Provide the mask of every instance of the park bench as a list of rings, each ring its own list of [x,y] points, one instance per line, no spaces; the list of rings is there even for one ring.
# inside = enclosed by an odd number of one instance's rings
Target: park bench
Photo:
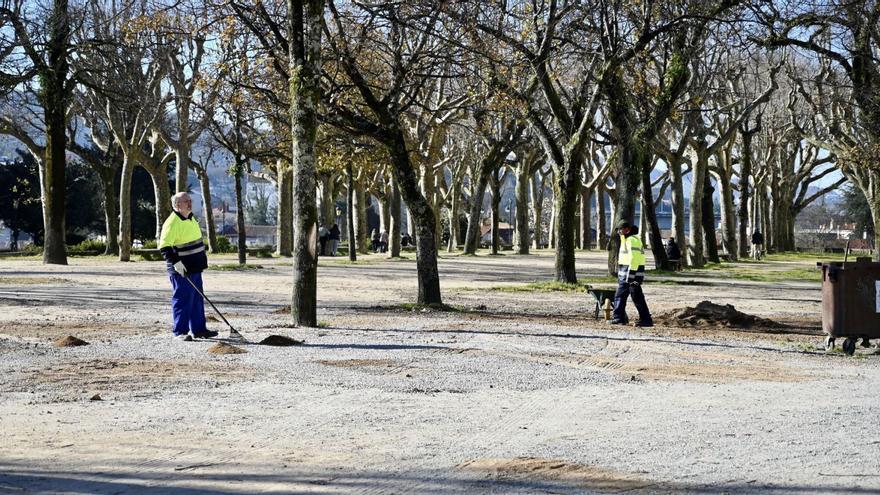
[[[589,294],[595,299],[595,304],[594,319],[598,319],[604,302],[607,299],[613,300],[617,289],[597,288],[587,286],[586,291]]]

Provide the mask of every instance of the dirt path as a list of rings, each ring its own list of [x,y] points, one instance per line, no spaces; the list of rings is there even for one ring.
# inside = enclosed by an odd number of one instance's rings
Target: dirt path
[[[371,259],[360,265],[322,259],[319,292],[321,329],[291,329],[280,311],[290,294],[290,268],[282,260],[257,260],[264,268],[243,272],[213,271],[205,276],[206,290],[251,342],[277,333],[306,341],[300,347],[278,348],[244,344],[245,354],[216,355],[205,352],[214,342],[173,343],[168,335],[168,281],[159,263],[118,263],[96,259],[74,259],[69,267],[46,267],[31,261],[0,261],[0,415],[4,447],[0,452],[0,493],[342,493],[397,494],[452,493],[880,493],[879,358],[874,349],[860,349],[855,357],[816,352],[820,293],[813,283],[766,284],[714,279],[701,286],[648,284],[645,293],[654,312],[704,301],[733,304],[741,311],[790,323],[791,327],[774,334],[729,330],[612,327],[588,317],[590,303],[583,294],[482,291],[474,289],[545,280],[553,267],[551,255],[442,259],[440,265],[445,300],[461,312],[423,312],[404,309],[415,289],[414,262]],[[602,255],[583,255],[578,261],[580,276],[601,276]],[[91,343],[82,347],[53,347],[52,340],[72,334]]]

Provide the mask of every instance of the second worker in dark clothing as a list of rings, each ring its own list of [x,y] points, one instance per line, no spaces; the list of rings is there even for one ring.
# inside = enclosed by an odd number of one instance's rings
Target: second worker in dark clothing
[[[653,320],[645,300],[641,285],[644,281],[645,259],[643,245],[637,235],[638,229],[629,223],[624,221],[619,223],[618,230],[620,237],[620,246],[618,256],[618,286],[615,296],[612,324],[628,324],[628,319],[625,308],[628,297],[632,295],[632,300],[639,314],[639,319],[635,325],[639,327],[653,327]]]

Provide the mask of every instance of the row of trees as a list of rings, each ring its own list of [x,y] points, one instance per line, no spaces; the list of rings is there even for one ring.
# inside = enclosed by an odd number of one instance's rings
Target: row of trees
[[[169,210],[168,168],[173,164],[174,188],[186,191],[189,171],[195,171],[210,212],[210,182],[205,169],[221,149],[235,179],[240,213],[242,176],[255,168],[278,187],[278,253],[294,257],[293,315],[297,323],[314,325],[317,224],[333,222],[337,197],[347,188],[355,247],[366,248],[363,207],[371,195],[380,204],[382,227],[389,231],[391,257],[399,255],[400,203],[405,203],[417,247],[418,303],[442,304],[437,266],[442,213],[448,215],[451,250],[461,236],[467,254],[476,251],[483,196],[490,191],[495,222],[502,176],[512,173],[516,180],[517,252],[528,253],[530,229],[541,243],[539,223],[546,194],[553,196],[551,241],[556,251],[555,279],[575,283],[575,249],[591,247],[589,232],[596,226],[599,248],[608,249],[610,270],[616,263],[618,237],[607,235],[605,198],[610,198],[613,221],[633,220],[639,204],[644,234],[659,268],[667,264],[655,212],[658,202],[671,195],[674,234],[694,267],[718,258],[712,202],[717,194],[721,212],[721,249],[732,258],[745,254],[751,230],[764,230],[776,250],[793,248],[794,216],[813,201],[849,178],[866,197],[876,223],[880,220],[880,181],[875,166],[880,140],[880,98],[877,59],[880,2],[783,2],[767,0],[649,1],[384,2],[188,0],[178,1],[54,0],[49,4],[3,0],[0,78],[6,101],[0,131],[20,139],[40,163],[47,263],[64,263],[64,150],[74,153],[101,175],[110,247],[128,261],[131,247],[130,194],[133,169],[140,166],[154,178],[157,230]],[[466,232],[458,233],[460,217],[468,217]]]

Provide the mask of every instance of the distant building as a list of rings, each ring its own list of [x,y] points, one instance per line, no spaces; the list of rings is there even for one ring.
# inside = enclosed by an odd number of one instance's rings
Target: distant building
[[[505,222],[499,222],[499,227],[498,227],[500,242],[501,245],[512,245],[514,232],[513,226]],[[490,219],[484,219],[483,223],[481,226],[481,233],[480,240],[482,245],[490,245],[492,241],[492,224]]]
[[[251,225],[245,224],[246,245],[250,247],[257,246],[275,246],[277,237],[277,227],[273,225]],[[233,224],[220,233],[224,236],[232,243],[235,244],[238,242],[238,228]]]

